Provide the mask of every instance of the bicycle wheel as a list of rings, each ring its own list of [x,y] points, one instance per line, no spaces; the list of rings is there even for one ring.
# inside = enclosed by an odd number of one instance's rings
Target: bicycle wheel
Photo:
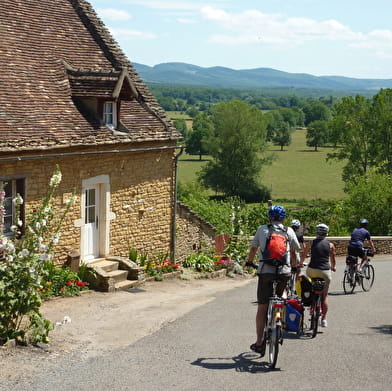
[[[361,284],[363,291],[369,291],[373,285],[374,281],[374,267],[370,264],[369,264],[364,268],[363,272],[363,276],[361,279]]]
[[[343,283],[343,287],[345,294],[352,293],[353,293],[356,284],[355,275],[346,270],[344,273]]]
[[[270,330],[270,334],[268,342],[268,359],[270,368],[275,368],[277,361],[279,350],[279,345],[281,337],[281,326],[277,325],[274,328]]]
[[[312,309],[311,322],[310,328],[311,332],[311,338],[315,338],[317,334],[318,330],[319,319],[320,317],[320,312],[317,305],[315,303],[313,310]]]

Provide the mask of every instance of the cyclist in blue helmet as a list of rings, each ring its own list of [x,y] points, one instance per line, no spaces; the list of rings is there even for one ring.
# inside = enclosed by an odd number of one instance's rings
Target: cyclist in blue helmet
[[[272,219],[277,220],[281,220],[285,218],[286,216],[286,211],[284,207],[277,205],[276,206],[272,206],[269,210],[268,214],[271,220]]]
[[[276,268],[263,261],[267,261],[265,250],[268,240],[272,233],[277,233],[285,236],[287,256],[283,265],[279,267],[278,272],[279,281],[276,293],[281,297],[289,279],[292,265],[291,260],[296,264],[296,251],[301,250],[295,233],[291,227],[285,227],[283,223],[286,216],[286,211],[282,206],[276,205],[270,207],[268,212],[269,220],[269,224],[261,225],[253,238],[246,263],[247,266],[255,266],[253,262],[256,255],[258,253],[259,262],[258,267],[258,280],[257,295],[258,307],[256,317],[256,342],[249,347],[262,356],[265,354],[265,349],[266,345],[263,336],[269,299],[272,294],[272,281],[275,277]]]
[[[370,233],[367,228],[369,223],[368,220],[363,218],[359,222],[359,227],[355,228],[352,232],[350,240],[348,246],[348,255],[357,256],[361,258],[361,263],[357,272],[362,273],[362,268],[367,261],[367,257],[365,253],[363,248],[365,239],[367,240],[374,255],[375,252],[375,248],[372,240],[371,239]]]

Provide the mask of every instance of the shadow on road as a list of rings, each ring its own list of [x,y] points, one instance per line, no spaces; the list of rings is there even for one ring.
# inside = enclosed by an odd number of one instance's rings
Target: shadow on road
[[[206,369],[217,370],[229,370],[233,369],[237,372],[243,372],[256,373],[263,372],[280,371],[280,368],[271,369],[266,361],[260,361],[262,360],[258,354],[246,352],[247,353],[242,353],[237,356],[230,358],[199,358],[190,364],[202,367]]]
[[[382,326],[373,327],[369,327],[372,329],[380,333],[385,334],[391,334],[392,336],[392,325],[380,325]]]

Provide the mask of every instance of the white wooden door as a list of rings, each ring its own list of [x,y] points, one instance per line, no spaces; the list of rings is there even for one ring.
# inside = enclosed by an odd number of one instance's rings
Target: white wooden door
[[[90,261],[99,257],[99,224],[100,226],[99,217],[99,185],[93,185],[86,188],[85,193],[85,201],[84,236],[84,261]]]

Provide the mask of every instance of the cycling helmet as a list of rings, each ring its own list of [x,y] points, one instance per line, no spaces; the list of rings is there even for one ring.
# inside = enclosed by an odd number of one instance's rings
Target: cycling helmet
[[[277,205],[270,207],[268,214],[270,218],[278,220],[282,219],[286,217],[286,210],[281,206]]]
[[[366,219],[360,219],[360,222],[359,220],[360,225],[368,225],[368,220]]]
[[[316,231],[317,235],[324,236],[326,236],[327,235],[329,231],[329,227],[325,224],[320,224],[316,226]]]
[[[295,219],[291,221],[291,226],[294,227],[299,228],[301,224],[299,220]]]

